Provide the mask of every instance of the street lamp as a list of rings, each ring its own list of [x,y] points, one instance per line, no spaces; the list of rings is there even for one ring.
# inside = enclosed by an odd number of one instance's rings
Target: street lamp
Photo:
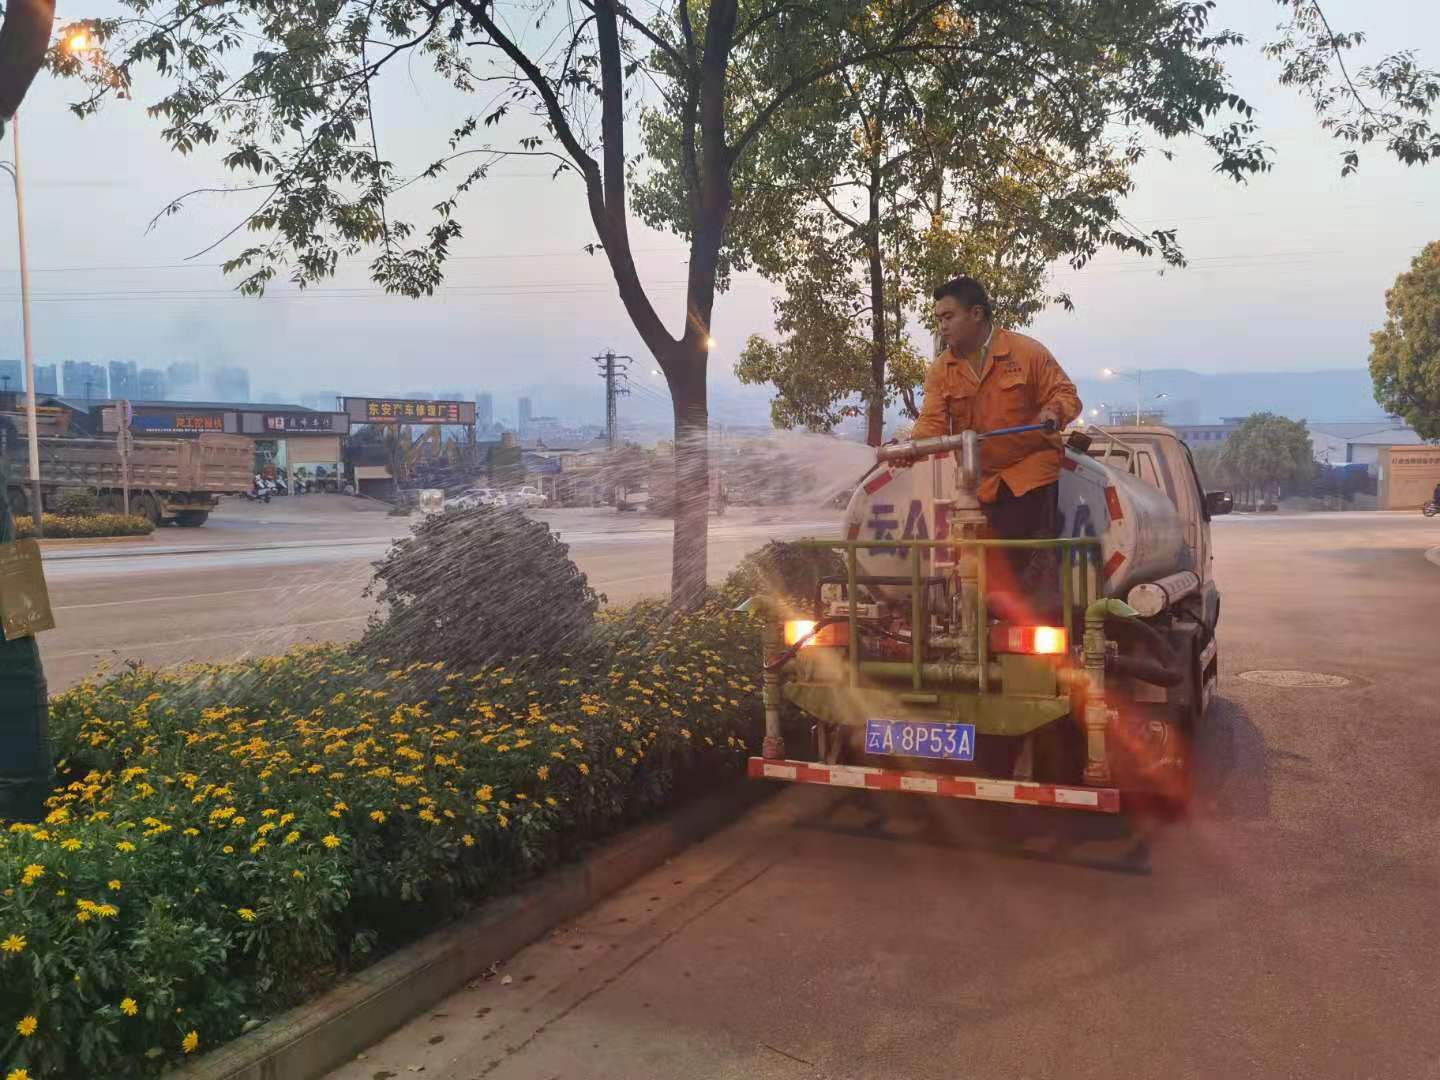
[[[11,178],[15,192],[21,292],[29,469],[31,514],[36,537],[43,537],[43,512],[40,488],[40,464],[30,301],[28,264],[24,212],[24,190],[21,158],[19,112],[11,120],[14,162],[0,162],[0,166]]]
[[[1145,372],[1142,370],[1128,371],[1106,367],[1102,370],[1102,374],[1106,379],[1117,378],[1123,378],[1133,380],[1136,384],[1135,424],[1139,426],[1142,422],[1143,407],[1146,400],[1143,385]],[[1168,396],[1164,393],[1159,393],[1147,400],[1153,401],[1163,399]]]

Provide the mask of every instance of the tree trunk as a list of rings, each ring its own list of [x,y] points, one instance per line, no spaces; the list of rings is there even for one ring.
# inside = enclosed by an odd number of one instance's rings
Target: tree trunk
[[[673,499],[674,522],[671,595],[673,606],[680,610],[695,610],[702,603],[708,580],[709,447],[708,438],[708,410],[704,358],[700,356],[677,356],[676,370],[688,372],[698,372],[698,376],[670,381],[675,427],[675,473]]]
[[[880,447],[884,439],[885,380],[886,376],[887,350],[885,283],[880,238],[880,177],[878,159],[872,159],[869,190],[867,254],[869,266],[872,346],[871,379],[868,395],[867,424],[867,444]]]

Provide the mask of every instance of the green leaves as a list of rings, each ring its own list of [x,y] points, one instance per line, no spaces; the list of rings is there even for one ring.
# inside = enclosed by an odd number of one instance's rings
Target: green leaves
[[[1403,417],[1424,439],[1440,440],[1440,241],[1432,241],[1415,257],[1409,270],[1399,275],[1386,296],[1387,316],[1383,327],[1371,335],[1372,349],[1369,362],[1377,401],[1388,410]]]
[[[1312,476],[1315,469],[1312,442],[1305,422],[1292,420],[1267,412],[1251,414],[1227,439],[1221,449],[1219,464],[1227,474],[1266,498],[1282,485],[1305,480]]]

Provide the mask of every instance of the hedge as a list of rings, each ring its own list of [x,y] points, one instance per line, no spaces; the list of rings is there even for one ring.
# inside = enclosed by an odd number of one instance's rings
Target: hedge
[[[104,683],[95,678],[53,699],[51,724],[61,780],[40,825],[10,824],[0,835],[0,1075],[114,1077],[149,1075],[234,1037],[376,957],[633,822],[737,773],[759,728],[757,632],[729,596],[679,620],[653,604],[602,617],[581,648],[565,656],[463,673],[435,664],[387,664],[338,647],[308,647],[277,657],[159,672],[133,668]]]
[[[45,539],[79,538],[95,538],[149,535],[155,528],[150,521],[142,516],[115,514],[100,514],[84,517],[63,516],[45,512],[43,519]],[[33,518],[29,516],[16,516],[16,539],[34,538]]]

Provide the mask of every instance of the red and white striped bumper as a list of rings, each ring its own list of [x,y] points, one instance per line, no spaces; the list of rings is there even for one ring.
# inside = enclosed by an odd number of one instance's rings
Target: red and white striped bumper
[[[856,766],[829,765],[791,760],[768,760],[752,756],[747,763],[750,778],[886,791],[893,791],[949,797],[1115,813],[1120,811],[1119,789],[1054,785],[1023,781],[1004,781],[979,778],[943,776],[924,772]]]

